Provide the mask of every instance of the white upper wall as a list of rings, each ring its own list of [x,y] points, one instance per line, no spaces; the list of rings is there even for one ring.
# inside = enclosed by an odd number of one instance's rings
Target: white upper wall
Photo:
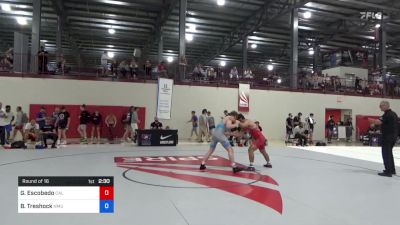
[[[352,67],[347,67],[339,66],[341,67],[336,67],[328,69],[322,71],[323,74],[327,74],[330,76],[337,76],[340,78],[350,78],[349,74],[350,75],[354,74],[354,76],[358,77],[365,80],[368,80],[368,71],[367,69]],[[348,74],[347,77],[346,74]]]
[[[84,104],[129,106],[133,105],[146,107],[146,128],[151,123],[156,112],[157,90],[157,85],[153,84],[118,82],[92,81],[53,79],[22,78],[0,77],[0,100],[4,105],[8,104],[12,106],[14,112],[16,106],[20,105],[27,112],[30,104]],[[353,121],[355,121],[355,115],[381,115],[378,105],[381,99],[373,98],[304,93],[257,90],[250,90],[250,109],[249,118],[259,120],[267,137],[271,139],[282,139],[285,135],[285,120],[289,112],[296,114],[302,111],[304,119],[310,113],[314,113],[317,124],[315,130],[315,139],[322,139],[324,135],[325,108],[346,109],[352,109]],[[203,108],[210,110],[218,122],[224,110],[237,110],[238,90],[234,88],[223,88],[188,86],[175,85],[173,90],[172,119],[167,121],[162,121],[164,125],[168,125],[179,130],[179,138],[188,138],[191,127],[187,122],[190,118],[190,111],[194,110],[199,114]],[[389,100],[395,112],[400,112],[400,100]]]

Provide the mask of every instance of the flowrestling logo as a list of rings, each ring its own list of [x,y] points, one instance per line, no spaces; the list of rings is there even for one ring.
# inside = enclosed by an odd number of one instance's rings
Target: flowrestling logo
[[[279,191],[275,190],[279,185],[272,177],[252,172],[243,172],[234,174],[231,170],[229,160],[222,157],[216,156],[211,157],[207,163],[208,169],[204,172],[198,169],[203,156],[143,156],[141,157],[115,157],[114,161],[118,167],[126,169],[125,173],[132,170],[139,172],[167,177],[180,180],[223,191],[257,202],[272,209],[280,214],[283,212],[283,204],[281,195]],[[238,178],[249,181],[247,182],[240,182]]]
[[[151,139],[152,135],[150,134],[142,134],[141,137],[141,141],[142,139],[141,144],[144,145],[151,145]]]

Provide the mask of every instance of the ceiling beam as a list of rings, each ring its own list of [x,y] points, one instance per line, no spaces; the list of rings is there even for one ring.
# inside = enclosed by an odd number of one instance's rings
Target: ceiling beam
[[[156,21],[156,25],[153,33],[149,38],[143,49],[143,56],[147,56],[150,50],[155,43],[158,43],[162,34],[162,30],[167,21],[169,17],[172,13],[174,9],[178,4],[180,0],[165,0],[163,1],[167,1],[164,5],[163,9],[162,10],[159,14]]]
[[[71,49],[77,53],[77,60],[79,66],[81,64],[80,63],[84,61],[80,48],[77,41],[79,38],[77,39],[72,35],[71,34],[67,16],[67,11],[65,8],[62,0],[50,0],[55,11],[58,16],[60,17],[63,29],[63,34],[64,36],[70,44],[70,46],[73,48]]]
[[[201,58],[200,61],[206,64],[211,60],[217,56],[224,53],[227,50],[238,43],[243,40],[243,38],[251,34],[255,31],[266,25],[279,19],[284,15],[288,14],[293,8],[298,8],[303,6],[311,1],[303,0],[295,0],[290,3],[289,0],[265,0],[265,4],[258,10],[245,20],[233,29],[216,45],[209,48],[211,50],[205,52]],[[274,3],[279,3],[280,7],[273,7]]]

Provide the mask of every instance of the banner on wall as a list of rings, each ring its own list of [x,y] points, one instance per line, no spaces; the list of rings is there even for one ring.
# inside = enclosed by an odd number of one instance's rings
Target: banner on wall
[[[159,78],[158,81],[158,87],[157,108],[157,117],[160,119],[170,119],[171,117],[172,96],[173,90],[173,79]]]
[[[250,84],[239,84],[239,95],[238,100],[239,98],[238,105],[238,111],[241,112],[249,112],[250,108],[249,109],[250,103],[249,105],[250,89]]]

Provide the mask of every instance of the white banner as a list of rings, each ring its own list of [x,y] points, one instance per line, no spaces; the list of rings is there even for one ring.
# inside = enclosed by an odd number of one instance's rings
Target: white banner
[[[250,98],[250,85],[248,84],[244,84],[240,83],[239,85],[238,102],[238,111],[241,112],[249,112],[250,110]]]
[[[173,90],[173,80],[171,79],[159,78],[158,81],[158,88],[157,109],[157,117],[160,119],[170,119],[171,117],[172,96]]]

